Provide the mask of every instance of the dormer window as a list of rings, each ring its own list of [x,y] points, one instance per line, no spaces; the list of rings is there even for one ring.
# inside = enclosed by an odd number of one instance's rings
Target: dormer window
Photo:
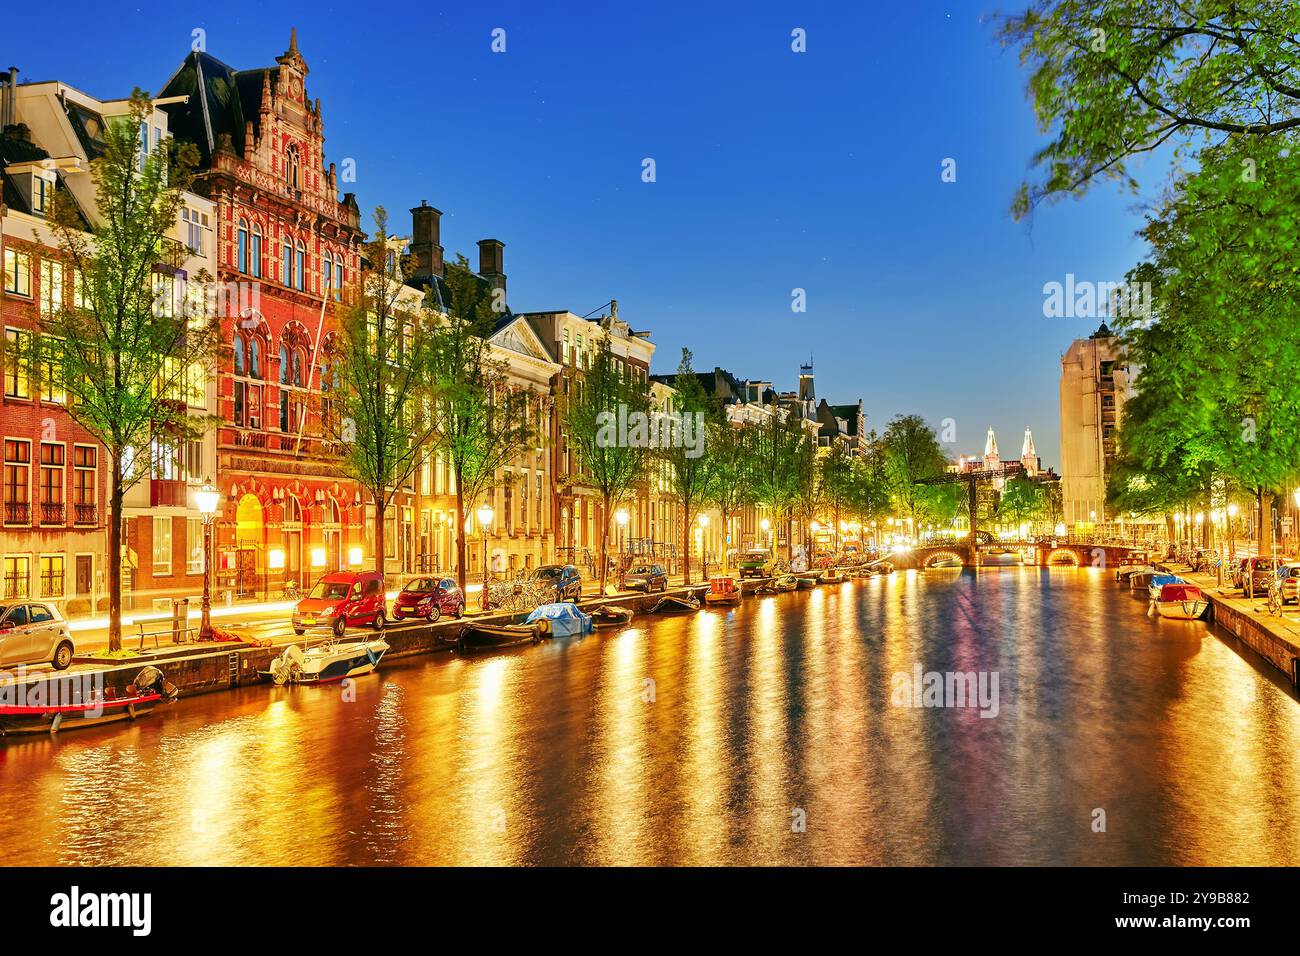
[[[48,211],[53,195],[53,184],[40,172],[33,173],[32,184],[32,207],[34,214],[44,216]]]

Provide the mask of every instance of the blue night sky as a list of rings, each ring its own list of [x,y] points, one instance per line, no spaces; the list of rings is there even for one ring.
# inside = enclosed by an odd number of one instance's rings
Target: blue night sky
[[[980,452],[987,425],[996,427],[1004,456],[1017,455],[1024,426],[1031,426],[1044,462],[1058,467],[1058,359],[1071,339],[1094,331],[1097,319],[1044,318],[1042,284],[1065,277],[1116,282],[1143,255],[1133,198],[1104,183],[1085,198],[1039,210],[1031,226],[1013,222],[1006,210],[1040,143],[1016,52],[1000,50],[982,4],[917,0],[908,3],[564,4],[387,5],[308,4],[290,18],[277,6],[179,3],[121,8],[75,2],[58,7],[57,19],[77,29],[7,32],[0,59],[28,80],[60,79],[104,99],[161,87],[188,51],[194,28],[205,29],[208,51],[238,69],[269,65],[287,46],[291,24],[311,71],[307,91],[323,103],[328,161],[356,160],[361,208],[388,207],[394,231],[409,232],[408,209],[425,199],[443,211],[443,246],[476,260],[475,239],[504,240],[511,306],[518,311],[567,308],[582,315],[617,297],[621,315],[656,341],[655,372],[673,371],[683,345],[693,349],[697,370],[715,366],[793,389],[800,361],[815,360],[818,396],[843,404],[862,396],[872,428],[903,411],[957,420],[957,452]],[[791,29],[807,30],[807,53],[791,52]],[[491,53],[491,30],[506,29],[506,53]],[[791,312],[791,291],[806,289],[807,313]],[[640,181],[645,156],[656,160],[657,183]],[[941,162],[957,160],[957,182],[941,182]]]

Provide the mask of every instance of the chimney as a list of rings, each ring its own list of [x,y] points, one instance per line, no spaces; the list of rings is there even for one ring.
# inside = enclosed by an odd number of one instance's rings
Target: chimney
[[[17,124],[16,105],[18,67],[12,65],[8,71],[0,74],[0,125],[0,129]]]
[[[421,205],[410,210],[412,217],[412,239],[409,252],[415,261],[415,276],[443,275],[443,248],[440,244],[440,211],[428,205],[426,200],[422,200]]]
[[[503,270],[503,255],[504,243],[494,239],[484,239],[478,241],[479,253],[479,275],[488,280],[494,289],[500,289],[504,292],[506,285],[506,276]]]

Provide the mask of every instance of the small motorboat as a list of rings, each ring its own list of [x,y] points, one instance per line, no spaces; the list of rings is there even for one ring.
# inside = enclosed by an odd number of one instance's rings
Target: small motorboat
[[[1119,568],[1115,572],[1115,581],[1123,583],[1128,583],[1132,575],[1144,572],[1153,573],[1157,573],[1156,569],[1149,565],[1134,565]]]
[[[569,602],[542,605],[532,611],[525,620],[524,625],[536,625],[540,637],[549,637],[560,638],[590,634],[593,629],[593,619]]]
[[[1152,575],[1148,588],[1148,594],[1151,601],[1158,601],[1162,589],[1165,585],[1174,584],[1182,584],[1189,583],[1177,575],[1170,573],[1159,573]]]
[[[526,644],[536,644],[539,639],[539,628],[535,625],[494,625],[475,623],[470,623],[463,629],[457,644],[458,649],[463,652],[473,652],[500,649]]]
[[[63,730],[83,728],[116,721],[141,719],[149,715],[159,704],[170,703],[179,696],[177,688],[168,682],[159,668],[150,665],[144,668],[126,688],[126,694],[120,697],[110,688],[88,700],[79,700],[75,690],[69,693],[72,700],[55,702],[52,697],[61,697],[63,684],[58,677],[48,682],[42,694],[42,703],[0,704],[0,735],[48,733],[53,734]]]
[[[821,573],[819,579],[821,583],[827,583],[831,584],[840,583],[845,580],[845,575],[843,571],[837,568],[828,568]]]
[[[596,607],[589,613],[594,628],[620,628],[629,625],[635,613],[630,608],[609,604]]]
[[[1190,584],[1180,582],[1166,584],[1162,587],[1154,605],[1157,614],[1162,617],[1185,620],[1198,620],[1205,614],[1210,603],[1200,588]]]
[[[757,588],[755,593],[764,594],[781,593],[796,590],[798,586],[798,579],[788,573],[778,577],[772,578],[764,582]]]
[[[710,579],[710,587],[704,598],[706,604],[713,604],[736,605],[740,604],[742,596],[734,578],[718,576]]]
[[[1153,576],[1159,572],[1153,570],[1143,570],[1135,572],[1128,577],[1129,588],[1134,592],[1144,592],[1148,590]]]
[[[692,591],[682,595],[665,595],[650,609],[650,613],[675,613],[700,610],[701,603]]]
[[[294,644],[288,646],[280,656],[272,660],[265,674],[276,684],[312,684],[352,678],[373,672],[390,646],[382,639],[340,641],[332,639],[303,649]]]
[[[813,589],[817,584],[819,579],[815,576],[799,576],[796,581],[796,585],[798,589]]]

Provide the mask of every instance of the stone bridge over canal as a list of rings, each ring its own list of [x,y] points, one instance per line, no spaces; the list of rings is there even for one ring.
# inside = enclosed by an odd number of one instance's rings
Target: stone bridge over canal
[[[980,567],[1019,565],[1037,566],[1110,567],[1132,563],[1135,548],[1117,545],[1054,541],[1038,542],[997,542],[979,545],[976,550]],[[971,567],[973,563],[969,542],[919,546],[904,554],[896,554],[891,559],[896,567],[924,569],[949,566]]]

